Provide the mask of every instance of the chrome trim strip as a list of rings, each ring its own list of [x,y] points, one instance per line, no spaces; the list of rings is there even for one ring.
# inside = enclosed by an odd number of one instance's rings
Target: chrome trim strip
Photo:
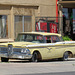
[[[71,44],[72,47],[73,46],[75,45],[75,41],[63,41],[65,42],[60,42],[52,43],[48,43],[40,44],[28,45],[25,47],[42,47],[40,46],[45,47],[52,47],[64,45],[64,46],[68,46],[68,44]],[[70,46],[70,45],[69,45],[69,46]]]
[[[27,55],[29,54],[13,54],[9,57],[7,53],[1,54],[3,53],[0,53],[0,57],[12,58],[19,59],[31,59],[32,57],[32,55],[31,54]]]
[[[4,45],[0,45],[0,48],[2,46],[7,47]]]

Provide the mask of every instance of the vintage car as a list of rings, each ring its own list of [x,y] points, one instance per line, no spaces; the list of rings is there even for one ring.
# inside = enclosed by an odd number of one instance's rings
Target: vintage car
[[[63,41],[61,35],[59,34],[53,33],[37,32],[21,32],[20,34],[19,32],[17,39],[16,38],[15,42],[5,43],[0,43],[0,53],[1,61],[4,62],[8,62],[8,60],[13,58],[16,59],[25,59],[35,62],[42,60],[56,59],[63,60],[68,60],[69,57],[74,57],[75,55],[75,42],[73,41]]]

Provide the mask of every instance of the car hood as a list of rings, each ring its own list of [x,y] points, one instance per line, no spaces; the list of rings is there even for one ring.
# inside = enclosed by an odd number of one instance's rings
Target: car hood
[[[36,43],[28,42],[12,42],[10,43],[1,43],[0,46],[8,46],[8,44],[14,45],[12,46],[14,47],[26,47],[28,45],[34,45]]]

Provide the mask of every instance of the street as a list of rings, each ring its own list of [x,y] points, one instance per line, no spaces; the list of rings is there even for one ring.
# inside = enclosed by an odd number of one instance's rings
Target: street
[[[0,62],[0,75],[75,75],[75,59],[71,59],[68,61],[55,61],[57,60],[49,61],[45,61],[36,63],[22,60],[10,60],[10,61],[6,63],[4,62]]]
[[[75,72],[60,72],[58,73],[46,73],[34,74],[18,74],[19,75],[75,75]],[[17,75],[17,74],[16,74],[16,75]]]

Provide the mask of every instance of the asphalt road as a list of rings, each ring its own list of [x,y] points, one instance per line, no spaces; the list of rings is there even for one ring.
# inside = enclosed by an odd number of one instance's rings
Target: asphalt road
[[[75,72],[60,72],[62,73],[58,72],[60,73],[45,73],[33,74],[17,74],[20,75],[75,75]],[[17,75],[16,73],[15,75]]]
[[[12,60],[9,61],[11,62],[4,63],[0,62],[0,75],[75,75],[75,59],[71,59],[68,61],[55,61],[57,60],[51,61],[47,61],[35,63],[26,61]]]

